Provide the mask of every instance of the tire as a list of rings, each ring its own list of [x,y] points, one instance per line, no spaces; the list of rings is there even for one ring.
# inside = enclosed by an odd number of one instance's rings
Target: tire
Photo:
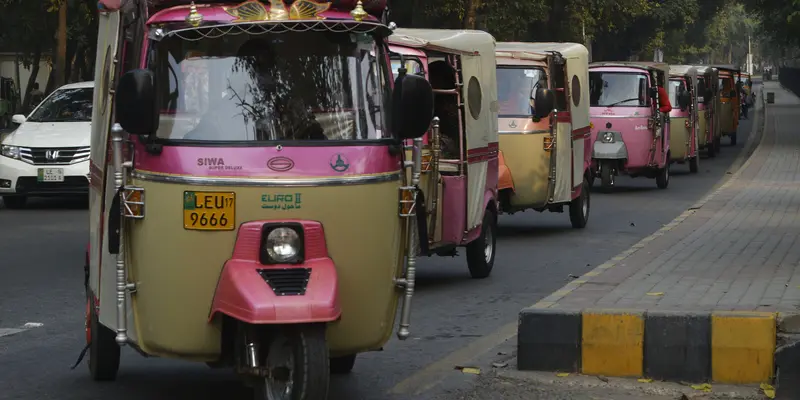
[[[24,196],[3,196],[3,201],[6,208],[11,209],[21,209],[25,208],[25,205],[28,199]]]
[[[698,173],[699,169],[699,155],[696,155],[696,156],[689,160],[689,168],[691,173]]]
[[[496,245],[497,219],[493,211],[486,209],[481,229],[481,232],[478,238],[466,246],[467,263],[470,274],[473,279],[482,279],[486,278],[490,275],[494,265],[496,250]]]
[[[330,358],[330,372],[333,374],[346,374],[351,372],[354,367],[355,362],[356,358],[356,354],[351,355],[339,357],[334,357]]]
[[[573,228],[577,229],[581,229],[585,228],[588,222],[590,207],[590,192],[589,179],[585,178],[582,185],[581,194],[575,199],[571,201],[569,206],[570,220]]]
[[[607,190],[614,186],[614,178],[612,173],[612,169],[609,166],[610,163],[604,163],[604,165],[601,165],[601,184],[603,188]]]
[[[313,324],[289,329],[272,337],[272,342],[260,348],[269,349],[266,355],[266,366],[271,365],[271,357],[279,358],[285,355],[292,354],[291,365],[292,370],[288,372],[292,382],[291,392],[287,393],[279,387],[274,386],[269,382],[270,378],[257,379],[254,389],[254,400],[318,400],[327,398],[330,378],[329,354],[325,334],[325,325],[319,324]]]
[[[736,146],[737,144],[737,134],[735,133],[730,135],[730,145],[732,146]]]
[[[120,348],[115,339],[116,333],[108,328],[99,323],[98,317],[92,304],[91,297],[87,297],[87,323],[88,327],[86,335],[89,343],[88,362],[90,375],[94,381],[111,381],[115,380],[118,372],[120,361]]]
[[[658,174],[656,178],[657,187],[660,189],[665,189],[668,187],[670,179],[670,165],[668,161],[664,168],[660,169]]]
[[[715,154],[720,154],[721,150],[721,137],[717,138],[715,138],[714,143],[714,148]]]

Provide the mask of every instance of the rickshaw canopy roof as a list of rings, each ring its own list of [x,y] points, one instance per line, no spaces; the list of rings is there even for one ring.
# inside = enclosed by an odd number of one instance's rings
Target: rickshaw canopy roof
[[[494,50],[495,42],[494,37],[488,33],[482,31],[472,30],[415,29],[397,28],[393,32],[387,39],[390,44],[434,51],[438,51],[448,53],[457,53],[471,55],[479,55],[487,50],[489,45]]]
[[[698,71],[696,67],[688,65],[670,65],[670,76],[690,77],[694,78],[698,75]]]
[[[736,73],[740,73],[740,69],[734,65],[727,64],[725,65],[711,65],[709,66],[717,69]]]
[[[665,74],[665,75],[669,75],[669,65],[665,63],[649,62],[631,61],[629,62],[600,62],[592,63],[588,66],[591,68],[602,67],[617,67],[638,68],[645,69],[649,71],[659,71]]]
[[[496,57],[503,57],[528,59],[538,61],[545,61],[550,53],[555,52],[560,54],[565,58],[588,58],[588,49],[581,44],[565,42],[540,42],[536,43],[514,42],[498,42],[496,48]]]

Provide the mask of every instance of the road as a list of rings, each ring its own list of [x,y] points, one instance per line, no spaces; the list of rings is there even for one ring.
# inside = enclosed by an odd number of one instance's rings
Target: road
[[[455,355],[479,355],[490,350],[516,321],[518,312],[570,281],[570,275],[581,275],[665,225],[703,196],[724,178],[750,133],[750,121],[742,121],[738,147],[729,147],[724,139],[722,153],[713,160],[702,159],[699,175],[688,175],[688,165],[673,165],[673,180],[667,190],[657,190],[654,180],[620,178],[613,193],[592,192],[590,221],[586,230],[571,230],[567,214],[541,214],[531,211],[501,218],[496,262],[492,277],[485,280],[470,280],[464,257],[422,259],[412,323],[412,338],[404,343],[393,339],[382,352],[360,355],[352,375],[333,378],[330,399],[382,399],[427,398],[441,393],[441,385],[433,385],[440,379],[450,379],[456,371],[442,359],[466,347]],[[89,380],[85,362],[75,370],[69,370],[84,345],[83,255],[88,238],[87,201],[46,200],[32,202],[28,210],[0,209],[0,399],[117,399],[186,400],[250,398],[251,394],[229,372],[171,360],[145,359],[128,349],[124,350],[118,382],[97,384]],[[27,323],[44,324],[4,337],[4,329],[19,328]],[[410,395],[412,390],[431,384],[424,395]],[[386,392],[396,387],[394,395]]]

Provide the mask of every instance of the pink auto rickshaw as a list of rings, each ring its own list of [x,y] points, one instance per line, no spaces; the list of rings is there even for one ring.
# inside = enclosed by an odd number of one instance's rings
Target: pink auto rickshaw
[[[670,165],[669,114],[671,107],[669,100],[669,65],[660,63],[626,62],[591,63],[589,72],[593,151],[592,158],[593,177],[600,177],[603,187],[607,189],[615,186],[615,178],[620,175],[635,177],[642,176],[656,180],[658,189],[668,188],[670,177]]]
[[[421,230],[420,255],[454,256],[458,247],[465,247],[469,272],[473,278],[486,278],[491,273],[495,259],[498,205],[499,148],[496,75],[495,70],[495,40],[489,33],[478,31],[414,29],[397,28],[388,39],[394,73],[424,76],[429,79],[434,91],[434,121],[431,131],[423,137],[422,172],[420,187],[424,197],[424,204],[418,204],[417,213],[424,216],[426,230]]]
[[[681,164],[688,164],[691,173],[698,173],[700,159],[698,150],[699,146],[698,138],[700,129],[698,114],[698,89],[697,69],[691,66],[673,65],[670,69],[669,91],[671,96],[671,103],[676,105],[670,113],[670,146],[671,162]]]

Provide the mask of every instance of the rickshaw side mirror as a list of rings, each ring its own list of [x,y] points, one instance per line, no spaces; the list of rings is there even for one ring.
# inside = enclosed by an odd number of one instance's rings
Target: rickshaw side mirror
[[[649,92],[650,98],[654,100],[658,100],[658,87],[657,87],[654,86],[649,88]]]
[[[433,89],[430,83],[423,77],[412,74],[399,76],[395,81],[392,103],[392,130],[399,139],[412,139],[422,137],[428,130],[434,115],[433,94]]]
[[[691,97],[690,93],[686,90],[684,90],[679,93],[678,98],[679,107],[682,111],[687,109],[690,105],[691,101]]]
[[[551,90],[547,88],[538,88],[535,93],[533,101],[533,108],[532,112],[533,116],[540,119],[548,116],[553,110],[555,106],[555,93]]]
[[[156,107],[155,84],[155,78],[152,71],[145,69],[136,69],[127,72],[121,76],[116,91],[116,119],[127,133],[137,135],[148,135],[157,131],[159,123],[159,114]]]

